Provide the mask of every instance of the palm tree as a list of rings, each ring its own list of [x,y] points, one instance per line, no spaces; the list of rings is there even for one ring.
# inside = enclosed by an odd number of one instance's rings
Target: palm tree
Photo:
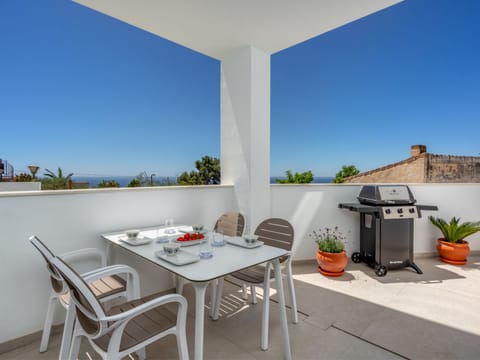
[[[59,166],[57,174],[48,169],[45,169],[45,173],[43,174],[48,178],[43,180],[42,183],[42,188],[45,189],[54,189],[52,190],[60,189],[64,189],[68,188],[68,182],[72,180],[71,179],[73,175],[73,173],[71,173],[66,176],[63,175],[63,171]]]
[[[45,174],[43,175],[53,179],[59,179],[70,180],[73,175],[73,173],[68,174],[66,177],[63,177],[63,172],[61,168],[59,166],[58,170],[58,174],[53,173],[51,170],[45,168],[46,172]]]

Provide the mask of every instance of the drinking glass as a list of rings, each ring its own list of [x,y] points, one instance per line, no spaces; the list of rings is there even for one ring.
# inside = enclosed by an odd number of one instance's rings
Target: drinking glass
[[[165,243],[169,242],[168,234],[167,236],[166,233],[161,227],[156,229],[156,242],[159,243]]]
[[[224,235],[222,230],[217,230],[216,232],[212,232],[210,235],[212,240],[212,246],[220,247],[221,246],[225,245]]]
[[[199,245],[199,254],[200,258],[205,259],[211,258],[213,255],[213,251],[212,247],[211,238],[210,236],[206,236],[206,241]]]
[[[176,232],[175,229],[171,228],[174,226],[174,220],[173,218],[169,218],[165,220],[165,227],[168,229],[165,229],[165,233],[168,234],[174,234]]]

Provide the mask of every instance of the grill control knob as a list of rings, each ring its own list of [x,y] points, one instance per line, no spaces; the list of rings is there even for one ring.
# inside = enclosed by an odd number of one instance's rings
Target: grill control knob
[[[415,211],[415,209],[414,208],[410,208],[409,211],[409,212],[413,214]]]
[[[391,210],[389,209],[385,209],[385,213],[388,214],[392,213],[391,212]]]
[[[398,210],[397,208],[397,212],[400,214],[404,213],[403,212],[403,209],[399,208]]]

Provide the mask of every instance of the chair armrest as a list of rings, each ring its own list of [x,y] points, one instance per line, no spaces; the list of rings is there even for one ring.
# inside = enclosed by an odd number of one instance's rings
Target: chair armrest
[[[186,316],[187,302],[185,297],[179,294],[170,294],[158,297],[124,312],[114,315],[108,316],[100,320],[118,322],[128,321],[138,315],[152,309],[169,303],[178,302],[180,306],[179,312],[182,312],[181,316]],[[114,327],[119,326],[114,323]]]
[[[130,274],[138,279],[138,274],[136,270],[131,267],[126,265],[116,264],[117,265],[112,265],[93,270],[88,272],[81,275],[85,281],[89,282],[101,279],[102,278],[108,276],[122,274]]]
[[[81,275],[85,281],[90,282],[100,279],[107,276],[123,274],[127,274],[127,282],[126,286],[127,294],[127,299],[132,300],[140,297],[140,283],[139,276],[136,270],[129,266],[120,264],[116,264],[91,271]]]
[[[101,267],[105,267],[107,263],[105,253],[99,249],[95,248],[86,248],[82,249],[76,250],[62,254],[58,257],[67,262],[70,262],[82,260],[89,260],[93,259],[99,261]]]

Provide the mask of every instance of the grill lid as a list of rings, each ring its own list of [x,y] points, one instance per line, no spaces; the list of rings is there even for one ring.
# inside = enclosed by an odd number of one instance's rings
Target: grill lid
[[[362,188],[358,197],[357,198],[361,204],[378,205],[410,205],[416,202],[408,186],[404,185],[364,185]]]

